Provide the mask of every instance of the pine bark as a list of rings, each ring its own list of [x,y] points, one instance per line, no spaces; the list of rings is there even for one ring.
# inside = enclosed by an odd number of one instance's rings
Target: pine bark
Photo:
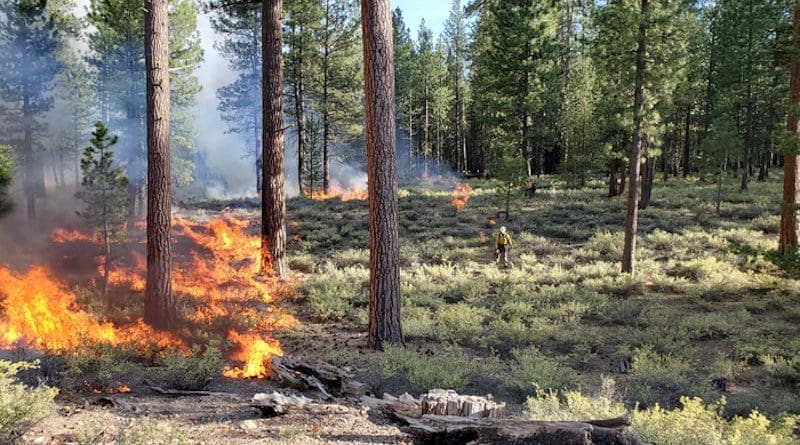
[[[640,20],[637,41],[634,105],[634,118],[633,141],[630,154],[630,164],[629,168],[630,178],[625,225],[624,247],[622,261],[622,272],[627,273],[633,276],[635,272],[635,258],[636,236],[638,225],[638,185],[641,165],[643,108],[644,100],[644,86],[646,69],[647,43],[647,24],[649,5],[649,0],[641,0]]]
[[[262,155],[263,163],[262,225],[261,234],[261,274],[267,274],[273,271],[279,279],[285,279],[286,273],[284,268],[286,235],[285,219],[284,164],[284,118],[282,89],[283,85],[283,68],[282,54],[283,42],[281,22],[283,0],[263,0],[262,5],[262,30],[263,74],[262,78],[263,120]]]
[[[365,89],[369,208],[370,282],[368,347],[380,350],[388,343],[404,344],[400,318],[399,245],[398,220],[396,141],[395,136],[395,113],[392,20],[389,0],[361,0],[363,39]]]
[[[783,203],[780,226],[779,249],[782,255],[792,250],[796,250],[798,246],[798,233],[800,229],[798,224],[797,207],[800,196],[800,183],[798,179],[800,175],[800,157],[796,152],[785,154],[784,166]],[[800,0],[796,0],[793,20],[794,30],[793,41],[794,49],[791,66],[790,77],[789,110],[787,118],[787,132],[797,135],[800,124],[800,116],[798,116],[797,108],[800,103]]]
[[[691,171],[691,114],[692,110],[691,105],[687,105],[686,110],[684,134],[683,166],[683,177],[686,178],[690,175]]]
[[[176,319],[176,306],[171,287],[171,243],[170,239],[171,215],[171,182],[169,134],[170,89],[169,91],[168,0],[148,0],[145,4],[145,49],[147,108],[147,156],[148,160],[147,175],[147,275],[144,315],[145,322],[157,329],[170,330],[175,329]]]
[[[323,144],[322,163],[323,189],[325,194],[330,194],[330,188],[329,155],[330,131],[330,112],[329,95],[331,39],[330,34],[331,32],[329,23],[330,15],[330,0],[325,1],[325,35],[323,53]]]

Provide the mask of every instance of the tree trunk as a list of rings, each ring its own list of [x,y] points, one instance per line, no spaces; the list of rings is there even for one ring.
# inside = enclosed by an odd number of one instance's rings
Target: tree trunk
[[[307,148],[306,120],[305,111],[304,94],[303,45],[302,38],[303,30],[301,25],[298,35],[299,44],[297,44],[295,58],[293,65],[294,75],[293,89],[294,95],[295,115],[297,135],[298,163],[298,183],[300,196],[306,196],[304,181],[306,174],[306,167],[305,156]],[[313,194],[313,183],[310,190]]]
[[[647,27],[649,0],[641,0],[641,6],[637,43],[635,84],[634,103],[634,117],[633,142],[630,154],[630,181],[628,195],[623,256],[622,261],[622,272],[635,276],[635,258],[636,236],[638,224],[638,183],[641,166],[640,162],[642,146],[642,130],[644,95],[644,86],[646,73],[647,39]]]
[[[33,221],[36,217],[36,202],[38,183],[37,167],[36,157],[34,153],[32,132],[33,122],[33,115],[30,104],[29,96],[24,93],[23,100],[23,126],[24,138],[23,142],[25,175],[24,191],[27,203],[27,213],[28,221]]]
[[[747,190],[749,179],[752,173],[751,169],[754,138],[754,101],[752,88],[753,78],[753,25],[748,20],[748,51],[747,58],[746,93],[745,142],[743,146],[743,154],[742,165],[743,169],[741,183],[741,190]],[[753,11],[753,6],[749,3],[749,16],[752,17]]]
[[[691,111],[692,113],[691,105],[687,105],[686,110],[684,135],[683,166],[683,177],[686,178],[690,175],[691,171]]]
[[[616,158],[610,162],[609,187],[608,197],[612,198],[618,195],[617,187],[618,185],[617,179],[617,175],[619,168],[619,162]]]
[[[779,250],[782,255],[792,251],[796,251],[798,246],[798,233],[800,229],[798,224],[797,209],[798,199],[800,195],[800,185],[798,181],[800,174],[800,156],[796,153],[786,153],[784,163],[783,203],[781,214],[779,245]],[[792,55],[790,78],[789,109],[787,120],[787,131],[794,135],[798,133],[800,122],[796,108],[800,101],[800,54],[800,14],[800,0],[796,0],[793,21],[794,28],[793,39],[794,51]]]
[[[156,329],[171,330],[175,328],[177,315],[175,302],[171,287],[171,180],[169,134],[170,110],[168,26],[168,0],[146,0],[145,37],[145,58],[147,77],[147,223],[147,277],[144,316],[144,321]]]
[[[642,194],[639,206],[640,210],[646,209],[650,204],[655,173],[656,159],[652,157],[648,156],[645,162],[642,174],[642,188],[641,192]]]
[[[263,116],[262,157],[264,161],[263,180],[261,246],[261,273],[266,274],[273,270],[281,280],[286,278],[286,273],[284,268],[286,235],[285,218],[284,163],[284,140],[283,75],[282,54],[283,42],[281,22],[283,0],[263,0],[262,5],[262,45],[263,59],[262,80]]]
[[[330,1],[328,0],[325,5],[325,36],[323,60],[323,107],[322,111],[323,125],[323,138],[322,163],[323,187],[325,194],[330,194],[330,188],[329,152],[330,134],[330,107],[329,103],[330,63],[330,32],[329,27]]]
[[[366,139],[368,164],[370,271],[369,326],[368,347],[381,350],[386,343],[404,344],[400,315],[399,250],[395,123],[392,18],[389,0],[361,0],[363,39],[366,116]]]

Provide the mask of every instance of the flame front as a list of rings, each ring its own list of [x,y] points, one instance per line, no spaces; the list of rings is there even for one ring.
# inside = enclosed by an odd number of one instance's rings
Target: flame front
[[[296,326],[297,320],[278,308],[265,305],[272,301],[271,290],[277,288],[270,281],[258,277],[260,262],[260,238],[246,232],[250,222],[226,216],[203,223],[179,219],[174,220],[173,231],[176,245],[173,268],[173,290],[180,295],[189,326],[229,326],[228,339],[236,348],[231,358],[244,364],[241,368],[227,369],[225,375],[237,378],[259,378],[268,376],[271,356],[284,354],[278,341],[270,337],[270,331]],[[77,350],[91,344],[122,344],[160,350],[171,348],[186,352],[190,349],[184,341],[172,334],[155,332],[140,319],[127,319],[117,325],[99,321],[95,316],[79,306],[75,294],[45,266],[37,266],[24,273],[17,273],[0,265],[0,347],[22,344],[42,350],[61,351]],[[128,293],[142,293],[145,287],[146,263],[144,255],[137,250],[143,248],[143,244],[131,241],[126,252],[110,264],[109,285]],[[80,232],[60,229],[53,232],[51,239],[54,243],[95,243],[94,237]],[[98,265],[97,272],[102,273],[105,257],[95,258]],[[130,389],[121,387],[104,390],[123,392]],[[190,331],[179,334],[184,338],[191,338]],[[73,249],[71,244],[70,252],[82,252],[88,249]],[[97,252],[94,246],[89,252]],[[85,259],[72,258],[79,262]]]
[[[343,187],[333,184],[329,193],[319,192],[315,192],[307,193],[307,197],[317,201],[323,201],[337,198],[343,201],[364,200],[368,200],[368,192],[359,186],[344,188]]]
[[[0,320],[0,330],[3,344],[10,345],[21,342],[40,349],[59,350],[71,350],[87,343],[116,343],[116,333],[114,327],[108,323],[100,323],[89,313],[77,307],[74,294],[61,283],[50,278],[49,272],[42,266],[36,266],[23,274],[16,274],[4,267],[0,267],[0,296],[5,296],[0,302],[2,313]]]
[[[224,376],[235,378],[263,378],[271,375],[270,361],[273,356],[282,356],[283,352],[278,341],[270,338],[262,338],[261,336],[253,334],[240,334],[235,331],[230,331],[228,338],[238,345],[238,350],[232,355],[232,359],[245,363],[241,368],[225,369]]]
[[[458,210],[462,210],[470,198],[473,190],[470,184],[455,183],[455,188],[453,194],[452,203],[456,208]]]

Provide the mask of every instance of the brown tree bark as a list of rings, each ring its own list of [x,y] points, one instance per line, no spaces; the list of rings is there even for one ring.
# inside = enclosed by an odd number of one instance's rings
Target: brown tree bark
[[[654,157],[648,156],[644,164],[644,169],[642,172],[641,198],[638,209],[643,210],[649,207],[651,199],[654,179],[655,175],[656,160]]]
[[[147,253],[147,277],[144,312],[144,321],[156,329],[169,330],[176,328],[176,306],[171,287],[171,242],[170,238],[171,218],[171,182],[169,132],[170,95],[169,91],[168,4],[167,0],[147,0],[145,4],[145,47],[147,110]]]
[[[634,119],[633,142],[630,154],[630,165],[629,169],[630,177],[625,225],[624,247],[622,261],[622,272],[627,273],[633,276],[635,272],[635,258],[636,236],[638,225],[638,184],[641,166],[642,136],[642,130],[644,95],[644,86],[646,70],[647,42],[647,27],[649,0],[640,0],[641,7],[637,43],[635,84],[634,101]]]
[[[400,316],[399,250],[396,148],[392,18],[389,0],[361,0],[366,112],[366,142],[367,148],[369,207],[370,283],[368,346],[381,351],[386,343],[404,344]]]
[[[683,159],[683,177],[686,178],[690,175],[691,171],[691,116],[692,110],[691,105],[687,105],[686,108],[684,136]]]
[[[618,194],[617,188],[618,186],[617,175],[619,167],[619,160],[613,159],[610,163],[609,186],[608,198],[616,197]]]
[[[293,80],[292,84],[294,100],[295,116],[297,135],[298,165],[298,184],[300,196],[305,196],[306,193],[304,181],[306,174],[306,164],[305,157],[308,145],[306,126],[305,106],[304,51],[304,43],[302,37],[299,37],[296,42],[294,60],[292,64],[293,72]],[[293,25],[292,32],[299,36],[304,33],[301,25],[298,32]],[[310,187],[310,191],[313,195],[313,181],[311,181]]]
[[[785,154],[784,166],[783,203],[781,215],[779,246],[779,251],[784,254],[791,250],[796,250],[798,246],[798,233],[800,229],[798,224],[797,207],[800,195],[800,184],[797,180],[800,176],[800,157],[796,152]],[[787,119],[787,131],[797,136],[800,120],[796,109],[800,101],[800,0],[796,0],[793,20],[794,28],[793,41],[794,49],[791,66],[790,77],[789,109]]]
[[[262,32],[263,74],[262,81],[263,117],[262,158],[264,163],[263,170],[262,218],[261,241],[261,273],[266,274],[273,271],[279,279],[285,279],[286,273],[284,268],[286,235],[285,218],[284,131],[283,88],[283,67],[282,54],[283,42],[281,22],[283,0],[263,0],[262,5]]]

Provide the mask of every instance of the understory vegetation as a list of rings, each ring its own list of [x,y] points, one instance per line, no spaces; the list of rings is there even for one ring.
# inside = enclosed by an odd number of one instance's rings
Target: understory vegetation
[[[624,200],[606,198],[602,183],[573,191],[554,179],[554,186],[531,197],[514,196],[510,221],[496,217],[500,204],[492,181],[472,181],[475,191],[465,210],[457,212],[450,203],[452,187],[445,183],[438,187],[407,185],[401,189],[402,316],[407,348],[388,348],[384,354],[365,357],[357,350],[329,349],[327,358],[337,363],[360,364],[379,395],[383,390],[418,393],[436,387],[483,393],[521,404],[532,395],[535,404],[564,402],[567,394],[592,393],[608,376],[616,380],[615,410],[639,408],[636,421],[653,424],[702,415],[721,437],[739,437],[741,429],[766,428],[764,415],[777,419],[783,413],[800,413],[800,324],[800,285],[786,264],[773,263],[769,254],[777,246],[780,177],[752,184],[750,192],[740,192],[733,177],[724,184],[720,214],[715,213],[714,186],[699,180],[671,179],[655,188],[652,206],[641,212],[636,278],[620,273]],[[290,266],[300,278],[300,311],[314,322],[342,324],[357,332],[366,329],[368,296],[368,266],[366,202],[333,200],[321,203],[298,199],[290,201]],[[506,225],[514,238],[511,269],[497,268],[492,257],[493,240],[500,226]],[[682,443],[678,439],[665,440],[642,431],[641,436],[662,443]],[[724,426],[721,418],[741,417]],[[768,428],[784,428],[779,419]],[[761,443],[743,440],[723,443]]]

